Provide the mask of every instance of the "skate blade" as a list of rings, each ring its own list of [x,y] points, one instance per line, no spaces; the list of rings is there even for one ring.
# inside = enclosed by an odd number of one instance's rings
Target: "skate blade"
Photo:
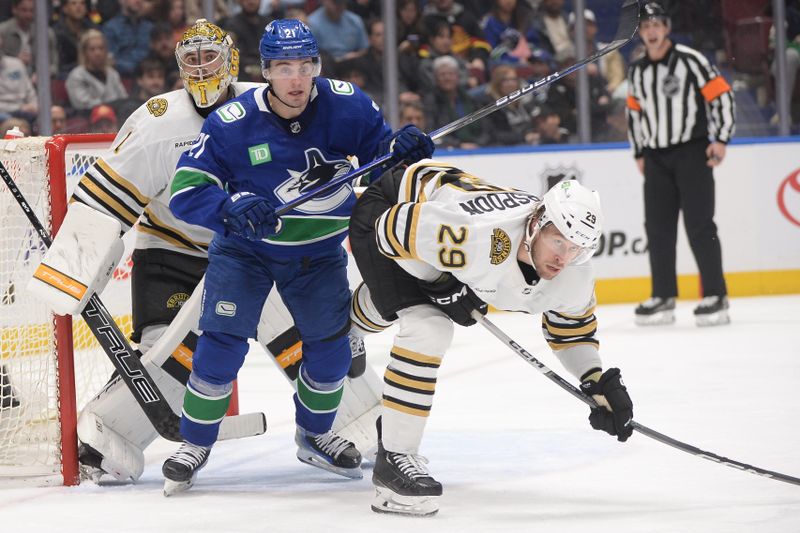
[[[176,481],[165,479],[163,493],[165,497],[169,497],[186,491],[192,487],[196,478],[196,474],[188,481]]]
[[[439,511],[438,496],[404,496],[396,493],[390,489],[383,487],[376,487],[376,495],[371,506],[372,510],[377,513],[386,514],[391,514],[415,517],[429,517],[435,515]]]
[[[315,455],[298,449],[297,456],[298,460],[306,464],[352,479],[363,479],[363,472],[360,466],[352,469],[344,468],[333,465]]]
[[[730,318],[727,311],[723,310],[716,313],[705,315],[696,315],[695,319],[697,327],[708,327],[730,324]]]
[[[649,315],[635,315],[635,324],[642,326],[652,326],[673,324],[675,321],[674,311],[670,310],[656,313]]]

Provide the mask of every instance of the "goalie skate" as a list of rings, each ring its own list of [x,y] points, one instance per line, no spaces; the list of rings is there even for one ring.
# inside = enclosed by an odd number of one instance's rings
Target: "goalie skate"
[[[302,430],[298,429],[295,436],[295,440],[298,446],[297,457],[301,462],[353,479],[360,479],[364,476],[360,467],[361,461],[361,456],[353,443],[339,436],[332,431],[318,435],[309,435]]]
[[[388,452],[380,447],[373,472],[373,480],[376,490],[376,495],[372,505],[372,510],[377,513],[396,514],[423,517],[431,516],[439,512],[438,500],[442,493],[442,485],[431,476],[425,465],[427,459],[419,455]]]
[[[195,445],[184,441],[179,449],[166,460],[162,468],[162,472],[165,477],[164,496],[168,497],[187,490],[193,486],[197,476],[198,471],[204,467],[210,454],[211,449]]]

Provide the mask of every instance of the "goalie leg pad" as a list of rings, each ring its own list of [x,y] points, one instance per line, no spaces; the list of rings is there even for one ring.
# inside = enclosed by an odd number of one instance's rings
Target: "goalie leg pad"
[[[158,434],[137,403],[125,384],[118,378],[114,378],[82,409],[78,422],[78,437],[80,442],[89,445],[113,471],[105,471],[119,480],[129,479],[136,481],[141,474],[141,469],[137,465],[138,457],[142,455],[145,448],[154,441]],[[171,407],[176,413],[180,412],[185,390],[185,386],[159,366],[153,364],[145,355],[142,360],[147,370]],[[91,473],[91,460],[87,458],[85,473]],[[98,472],[94,472],[90,477],[97,477]]]
[[[80,458],[82,477],[90,479],[95,482],[99,482],[103,474],[109,474],[119,481],[137,481],[142,474],[144,467],[144,461],[143,446],[139,445],[124,437],[105,424],[102,418],[91,412],[84,410],[81,415],[78,422],[78,432],[81,441]],[[144,421],[147,427],[140,427],[142,433],[153,440],[157,434],[145,417]]]

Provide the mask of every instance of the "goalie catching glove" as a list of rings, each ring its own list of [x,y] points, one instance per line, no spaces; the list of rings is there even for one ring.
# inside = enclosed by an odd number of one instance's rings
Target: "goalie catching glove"
[[[581,383],[581,390],[596,401],[600,406],[591,409],[589,420],[593,429],[604,431],[611,435],[617,436],[617,441],[624,442],[629,438],[633,431],[632,421],[633,417],[632,401],[623,382],[618,368],[610,368],[601,374],[598,370]]]
[[[472,315],[473,310],[485,315],[488,309],[488,305],[477,297],[471,289],[451,274],[445,273],[435,281],[429,282],[419,280],[418,283],[421,291],[432,303],[446,314],[456,323],[463,326],[471,326],[477,322]]]
[[[280,218],[275,214],[275,210],[265,198],[249,192],[240,192],[234,194],[224,202],[221,212],[222,220],[227,233],[236,235],[252,241],[259,241],[279,232],[282,224]]]

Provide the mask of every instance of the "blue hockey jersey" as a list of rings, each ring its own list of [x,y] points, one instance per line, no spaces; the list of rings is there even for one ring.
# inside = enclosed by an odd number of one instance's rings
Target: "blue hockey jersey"
[[[307,108],[295,119],[286,120],[273,113],[268,103],[266,86],[249,91],[220,107],[207,118],[200,134],[192,146],[179,160],[171,189],[170,208],[179,219],[211,229],[222,236],[225,232],[219,209],[229,196],[237,192],[251,192],[266,198],[275,208],[351,171],[348,156],[356,156],[363,164],[375,159],[392,134],[378,108],[370,98],[350,83],[317,77]],[[306,202],[282,217],[283,225],[280,233],[253,245],[267,247],[277,255],[303,255],[340,245],[346,234],[350,215],[355,199],[351,184],[343,184],[339,188]]]

